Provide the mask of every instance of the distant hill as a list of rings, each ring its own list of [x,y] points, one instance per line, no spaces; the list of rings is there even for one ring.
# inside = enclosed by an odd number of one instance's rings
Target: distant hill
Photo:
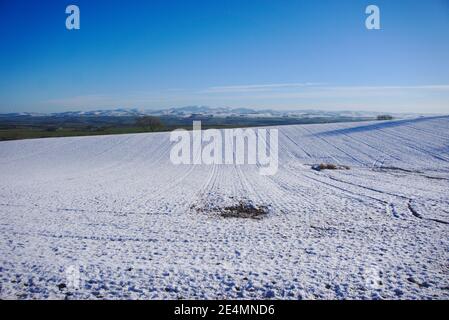
[[[136,117],[145,115],[164,116],[169,116],[187,118],[201,115],[202,116],[214,117],[218,118],[231,117],[266,118],[277,118],[281,117],[290,118],[333,118],[340,117],[363,118],[375,118],[386,113],[382,112],[356,111],[329,111],[308,109],[304,110],[279,110],[267,109],[259,110],[248,108],[215,107],[203,106],[186,106],[184,107],[176,107],[165,109],[149,110],[134,108],[121,108],[106,110],[78,111],[73,111],[54,113],[43,113],[27,112],[0,114],[0,119],[10,118],[33,117],[56,117],[60,118],[69,117]],[[416,117],[418,114],[396,114],[390,113],[393,117],[398,118]]]

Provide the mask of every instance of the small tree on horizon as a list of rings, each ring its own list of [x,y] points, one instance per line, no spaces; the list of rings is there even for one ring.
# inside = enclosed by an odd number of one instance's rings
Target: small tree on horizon
[[[163,124],[159,118],[154,116],[143,116],[136,119],[136,125],[145,129],[149,131],[155,131],[159,130],[163,128]]]
[[[384,115],[379,115],[377,116],[377,120],[392,120],[393,118],[393,116],[386,114]]]

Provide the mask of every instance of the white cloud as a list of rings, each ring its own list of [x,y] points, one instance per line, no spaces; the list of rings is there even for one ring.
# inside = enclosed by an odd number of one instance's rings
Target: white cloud
[[[321,83],[275,83],[271,84],[235,85],[216,87],[210,87],[203,90],[193,89],[177,89],[171,90],[124,93],[82,95],[48,100],[41,103],[42,107],[51,107],[61,109],[106,109],[118,107],[161,108],[188,105],[203,105],[281,109],[286,108],[339,108],[352,106],[361,110],[374,110],[387,109],[393,111],[401,109],[416,112],[449,112],[449,85],[444,84],[430,85],[413,85],[367,86],[332,86]]]
[[[232,93],[255,92],[285,91],[285,89],[292,91],[296,90],[305,91],[305,89],[314,89],[336,91],[379,91],[383,90],[387,91],[396,90],[432,90],[449,91],[449,85],[425,85],[403,86],[400,85],[396,86],[328,86],[324,83],[277,83],[275,84],[265,84],[243,85],[218,86],[214,87],[210,87],[204,90],[200,91],[200,93]]]
[[[273,89],[300,88],[323,85],[320,83],[278,83],[274,84],[264,84],[242,85],[221,86],[211,87],[199,92],[204,93],[222,93],[243,92],[264,91],[275,90]]]

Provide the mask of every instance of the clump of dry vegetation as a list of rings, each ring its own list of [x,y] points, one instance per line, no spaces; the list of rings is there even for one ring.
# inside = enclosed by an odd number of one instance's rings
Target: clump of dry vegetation
[[[220,210],[220,215],[225,218],[241,218],[260,219],[267,215],[269,211],[268,206],[259,206],[247,201],[239,201],[239,203],[235,205],[227,206]]]
[[[252,201],[244,199],[246,200],[239,200],[236,204],[216,206],[216,205],[200,208],[194,205],[190,209],[194,209],[198,212],[206,212],[216,214],[224,218],[235,218],[252,219],[259,220],[263,218],[268,215],[270,211],[270,207],[266,205],[255,205]]]
[[[322,163],[320,164],[315,164],[314,166],[313,164],[311,168],[316,171],[327,170],[349,170],[350,168],[349,166],[343,165],[339,165],[327,163]]]

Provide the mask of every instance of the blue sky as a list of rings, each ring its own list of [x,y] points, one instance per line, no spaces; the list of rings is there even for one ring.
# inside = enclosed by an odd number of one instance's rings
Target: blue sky
[[[414,1],[410,0],[381,1],[345,0],[340,1],[294,0],[238,0],[134,1],[100,0],[44,1],[0,0],[0,113],[22,111],[51,112],[129,107],[156,109],[176,106],[195,105],[288,109],[363,110],[391,112],[449,113],[449,0]],[[78,4],[81,14],[81,29],[69,31],[65,27],[65,7],[70,4]],[[379,6],[381,14],[381,30],[366,30],[365,25],[365,9],[370,3]]]

